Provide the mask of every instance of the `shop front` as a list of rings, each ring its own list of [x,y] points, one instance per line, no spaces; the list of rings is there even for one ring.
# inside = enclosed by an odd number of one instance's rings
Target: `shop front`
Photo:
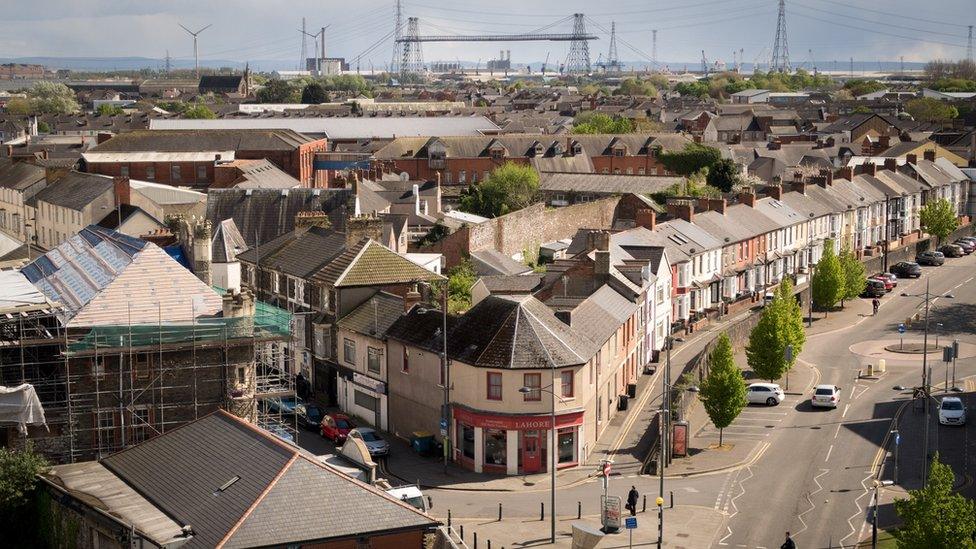
[[[479,472],[487,472],[511,474],[530,474],[548,471],[549,457],[549,448],[556,448],[557,469],[577,466],[583,456],[583,410],[578,410],[556,414],[554,431],[551,415],[510,415],[475,411],[455,406],[453,410],[454,441],[458,441],[455,447],[455,460],[466,468]]]
[[[385,383],[356,372],[349,372],[346,376],[338,375],[338,406],[345,413],[365,421],[372,426],[384,430],[388,429],[387,420],[387,392]]]

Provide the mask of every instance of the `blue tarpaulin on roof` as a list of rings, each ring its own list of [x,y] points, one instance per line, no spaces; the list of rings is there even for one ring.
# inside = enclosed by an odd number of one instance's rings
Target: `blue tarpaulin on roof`
[[[193,271],[189,264],[181,245],[175,244],[176,245],[166,246],[162,249],[171,257],[187,269]]]

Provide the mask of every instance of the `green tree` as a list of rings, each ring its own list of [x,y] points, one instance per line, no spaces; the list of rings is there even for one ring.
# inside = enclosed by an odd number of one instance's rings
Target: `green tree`
[[[639,78],[624,78],[620,83],[619,87],[614,91],[614,95],[639,96],[644,96],[657,97],[657,90],[654,85],[649,82],[644,81]]]
[[[211,109],[206,106],[201,104],[197,104],[184,110],[182,114],[184,118],[191,119],[215,119],[216,115]]]
[[[787,370],[791,369],[795,362],[797,356],[802,352],[805,342],[805,332],[803,324],[803,316],[801,307],[795,296],[793,284],[791,278],[784,278],[778,288],[776,297],[781,308],[779,318],[786,345],[792,346],[792,358],[787,365]]]
[[[757,324],[751,331],[746,349],[747,363],[758,378],[765,379],[772,381],[781,377],[787,370],[784,352],[787,344],[787,339],[781,327],[782,308],[777,297],[764,308]]]
[[[103,104],[98,107],[97,114],[100,116],[114,116],[124,114],[124,112],[122,108],[118,106],[109,104]]]
[[[457,265],[448,270],[447,274],[448,276],[447,284],[448,292],[448,312],[455,314],[460,313],[470,308],[472,299],[471,290],[477,279],[477,276],[469,259],[464,259]]]
[[[51,132],[51,128],[49,124],[47,122],[43,121],[38,121],[37,128],[38,128],[38,132],[44,134],[49,133]]]
[[[293,87],[288,82],[278,79],[272,79],[267,82],[264,87],[257,92],[257,98],[260,103],[269,103],[273,104],[280,103],[296,103],[300,98]]]
[[[922,122],[941,122],[957,118],[959,113],[956,107],[946,102],[934,98],[925,97],[909,100],[905,105],[905,111],[911,115],[914,120]]]
[[[4,106],[5,113],[16,115],[26,115],[32,113],[32,107],[30,102],[27,98],[16,97],[10,99]]]
[[[628,119],[611,117],[605,114],[592,111],[587,111],[577,115],[574,119],[573,134],[621,134],[634,132],[634,124]]]
[[[864,266],[849,248],[845,247],[840,253],[839,260],[844,279],[844,292],[841,297],[842,307],[844,300],[857,298],[864,290],[866,283],[866,274]]]
[[[665,151],[660,153],[658,157],[662,164],[671,172],[679,175],[688,176],[705,168],[709,168],[721,161],[721,152],[717,149],[696,143],[688,143],[681,151]]]
[[[976,547],[976,503],[953,491],[954,476],[951,467],[940,462],[937,453],[931,463],[927,487],[909,491],[909,499],[895,499],[895,511],[903,523],[894,533],[898,549],[926,549],[935,547],[969,549]]]
[[[723,332],[719,337],[714,348],[709,356],[708,369],[708,374],[702,382],[699,393],[699,397],[711,421],[720,431],[719,445],[723,445],[723,430],[732,423],[747,403],[746,398],[746,384],[741,372],[735,362],[733,349],[727,333]]]
[[[845,293],[845,276],[840,263],[833,249],[833,242],[829,239],[824,242],[824,252],[816,266],[812,279],[811,284],[814,303],[826,311],[833,307],[842,297]]]
[[[937,237],[939,243],[959,227],[959,221],[955,209],[949,201],[945,199],[938,199],[928,203],[920,209],[919,216],[922,228],[928,233]]]
[[[307,104],[319,104],[328,102],[329,98],[328,94],[322,84],[318,82],[311,82],[302,89],[301,102]]]
[[[711,166],[708,171],[707,180],[708,185],[719,189],[723,192],[731,192],[736,185],[740,183],[740,174],[734,161],[730,159],[721,159]]]
[[[853,79],[845,82],[843,88],[849,90],[854,97],[863,95],[883,90],[887,87],[884,83],[876,80]]]
[[[526,207],[532,204],[538,192],[539,186],[539,174],[530,166],[511,162],[507,162],[490,173],[488,178],[478,185],[472,184],[461,195],[461,209],[468,212],[488,217],[497,217]]]
[[[31,88],[27,90],[27,94],[32,112],[37,113],[62,114],[70,114],[79,111],[80,107],[76,100],[74,92],[64,84],[48,82],[37,82]]]
[[[48,464],[44,458],[35,452],[29,444],[24,450],[15,450],[7,448],[0,448],[0,515],[5,515],[24,505],[37,483],[37,475],[45,470]]]

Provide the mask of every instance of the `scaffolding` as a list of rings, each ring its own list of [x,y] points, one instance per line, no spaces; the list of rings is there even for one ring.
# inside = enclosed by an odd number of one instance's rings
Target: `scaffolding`
[[[267,361],[267,349],[291,338],[291,313],[257,301],[252,310],[239,316],[197,317],[195,313],[184,323],[163,322],[159,319],[129,319],[129,323],[82,328],[65,328],[66,312],[54,305],[34,310],[0,313],[0,385],[33,384],[44,406],[49,429],[32,428],[27,435],[37,449],[57,463],[96,459],[138,443],[220,408],[253,422],[268,425],[276,419],[262,417],[257,402],[266,398],[283,398],[294,394],[294,378]],[[14,437],[8,429],[7,444],[22,444],[26,439]]]

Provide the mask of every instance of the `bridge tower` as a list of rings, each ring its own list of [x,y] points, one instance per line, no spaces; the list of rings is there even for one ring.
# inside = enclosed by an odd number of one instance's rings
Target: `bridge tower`
[[[585,26],[585,18],[583,13],[576,13],[574,16],[573,38],[570,44],[570,48],[565,65],[565,72],[572,74],[587,74],[591,72],[591,66],[588,42],[586,38],[587,34]]]
[[[400,68],[402,72],[409,73],[422,73],[424,70],[424,64],[421,46],[421,42],[418,40],[419,32],[419,21],[417,17],[409,17],[407,21],[406,39],[403,43],[402,63]]]

